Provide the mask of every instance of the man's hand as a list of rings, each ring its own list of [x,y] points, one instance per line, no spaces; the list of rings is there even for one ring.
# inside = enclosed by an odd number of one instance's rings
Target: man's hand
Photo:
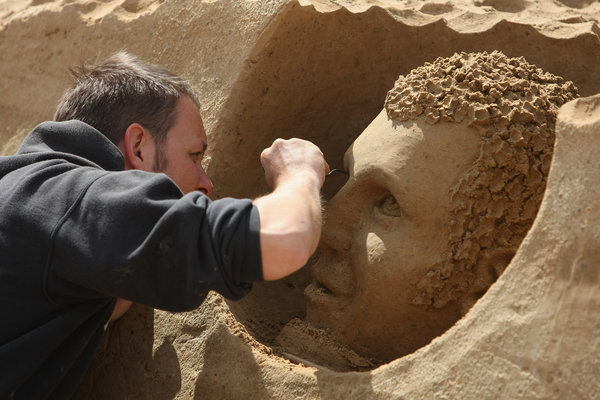
[[[265,171],[267,182],[272,190],[272,194],[253,200],[259,211],[261,228],[260,236],[263,265],[263,276],[265,280],[279,279],[294,272],[305,264],[317,247],[321,231],[321,208],[319,192],[329,168],[319,148],[307,141],[299,139],[284,140],[278,138],[272,146],[262,152],[261,162]]]
[[[265,171],[265,176],[268,184],[271,190],[275,190],[280,184],[285,183],[299,176],[309,179],[311,174],[315,179],[315,184],[318,184],[319,191],[323,184],[325,177],[330,168],[324,160],[323,155],[319,148],[310,142],[300,139],[294,138],[289,140],[277,139],[272,146],[264,150],[261,155],[261,162]]]

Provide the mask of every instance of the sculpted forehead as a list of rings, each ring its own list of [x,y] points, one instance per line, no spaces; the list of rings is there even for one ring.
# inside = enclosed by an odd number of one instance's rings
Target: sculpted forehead
[[[384,181],[393,190],[407,190],[414,193],[431,194],[431,190],[438,188],[447,190],[474,161],[481,138],[474,129],[455,123],[441,123],[434,125],[417,122],[396,123],[388,118],[383,110],[357,139],[346,155],[346,163],[351,175],[351,179]]]
[[[422,135],[417,132],[412,132],[409,130],[398,130],[388,118],[383,109],[379,114],[357,139],[346,155],[348,163],[349,160],[353,165],[352,171],[356,177],[364,170],[374,168],[383,169],[388,170],[391,174],[396,169],[402,166],[410,156],[414,153],[414,149],[422,139]]]

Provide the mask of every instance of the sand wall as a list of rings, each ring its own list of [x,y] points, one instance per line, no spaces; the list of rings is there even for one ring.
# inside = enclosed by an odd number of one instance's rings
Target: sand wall
[[[199,92],[212,150],[208,171],[215,180],[217,196],[254,196],[265,191],[257,154],[275,138],[297,136],[313,140],[322,147],[330,164],[337,167],[346,148],[375,116],[395,78],[426,62],[461,51],[501,50],[510,57],[522,56],[545,70],[574,81],[583,97],[600,92],[600,47],[597,2],[576,1],[502,2],[490,0],[474,2],[402,1],[391,5],[383,1],[302,1],[172,1],[34,1],[23,7],[0,1],[0,122],[0,152],[10,155],[33,125],[50,117],[69,78],[64,67],[88,59],[100,59],[122,48],[188,76]],[[309,269],[278,283],[258,285],[248,298],[232,305],[213,293],[197,311],[173,315],[137,306],[109,331],[95,362],[76,398],[248,398],[344,398],[546,398],[599,397],[600,303],[598,284],[600,221],[596,185],[600,170],[599,98],[571,102],[561,114],[555,154],[546,195],[538,218],[511,265],[493,287],[456,326],[420,351],[366,373],[338,373],[294,363],[274,353],[268,343],[288,319],[304,314],[302,291]]]

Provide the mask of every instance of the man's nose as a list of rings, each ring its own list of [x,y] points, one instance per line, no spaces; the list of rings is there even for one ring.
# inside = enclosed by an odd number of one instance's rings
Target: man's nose
[[[200,178],[198,190],[199,190],[205,194],[205,195],[209,196],[212,194],[213,190],[213,184],[211,180],[206,173],[204,169],[205,168],[200,168]]]

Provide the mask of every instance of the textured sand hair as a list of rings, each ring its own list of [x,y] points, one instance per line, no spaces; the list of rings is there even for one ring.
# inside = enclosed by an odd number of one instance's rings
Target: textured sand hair
[[[122,50],[99,64],[87,64],[70,68],[76,82],[64,93],[55,113],[55,121],[78,119],[96,128],[117,145],[121,141],[128,126],[136,122],[148,129],[159,145],[164,143],[168,130],[174,125],[176,118],[176,105],[181,95],[189,96],[199,107],[196,95],[187,81],[163,68],[146,62]],[[162,152],[157,152],[158,160],[165,162]]]
[[[412,300],[415,304],[430,305],[440,309],[451,301],[458,301],[465,311],[482,295],[510,261],[534,220],[544,192],[553,150],[556,115],[560,106],[579,95],[573,83],[543,71],[521,58],[510,58],[497,51],[490,53],[458,53],[448,58],[440,58],[414,70],[405,77],[400,77],[387,95],[385,105],[388,117],[396,121],[423,119],[431,125],[443,121],[459,123],[477,129],[481,138],[479,155],[475,162],[451,189],[452,210],[449,220],[449,252],[418,283]]]

